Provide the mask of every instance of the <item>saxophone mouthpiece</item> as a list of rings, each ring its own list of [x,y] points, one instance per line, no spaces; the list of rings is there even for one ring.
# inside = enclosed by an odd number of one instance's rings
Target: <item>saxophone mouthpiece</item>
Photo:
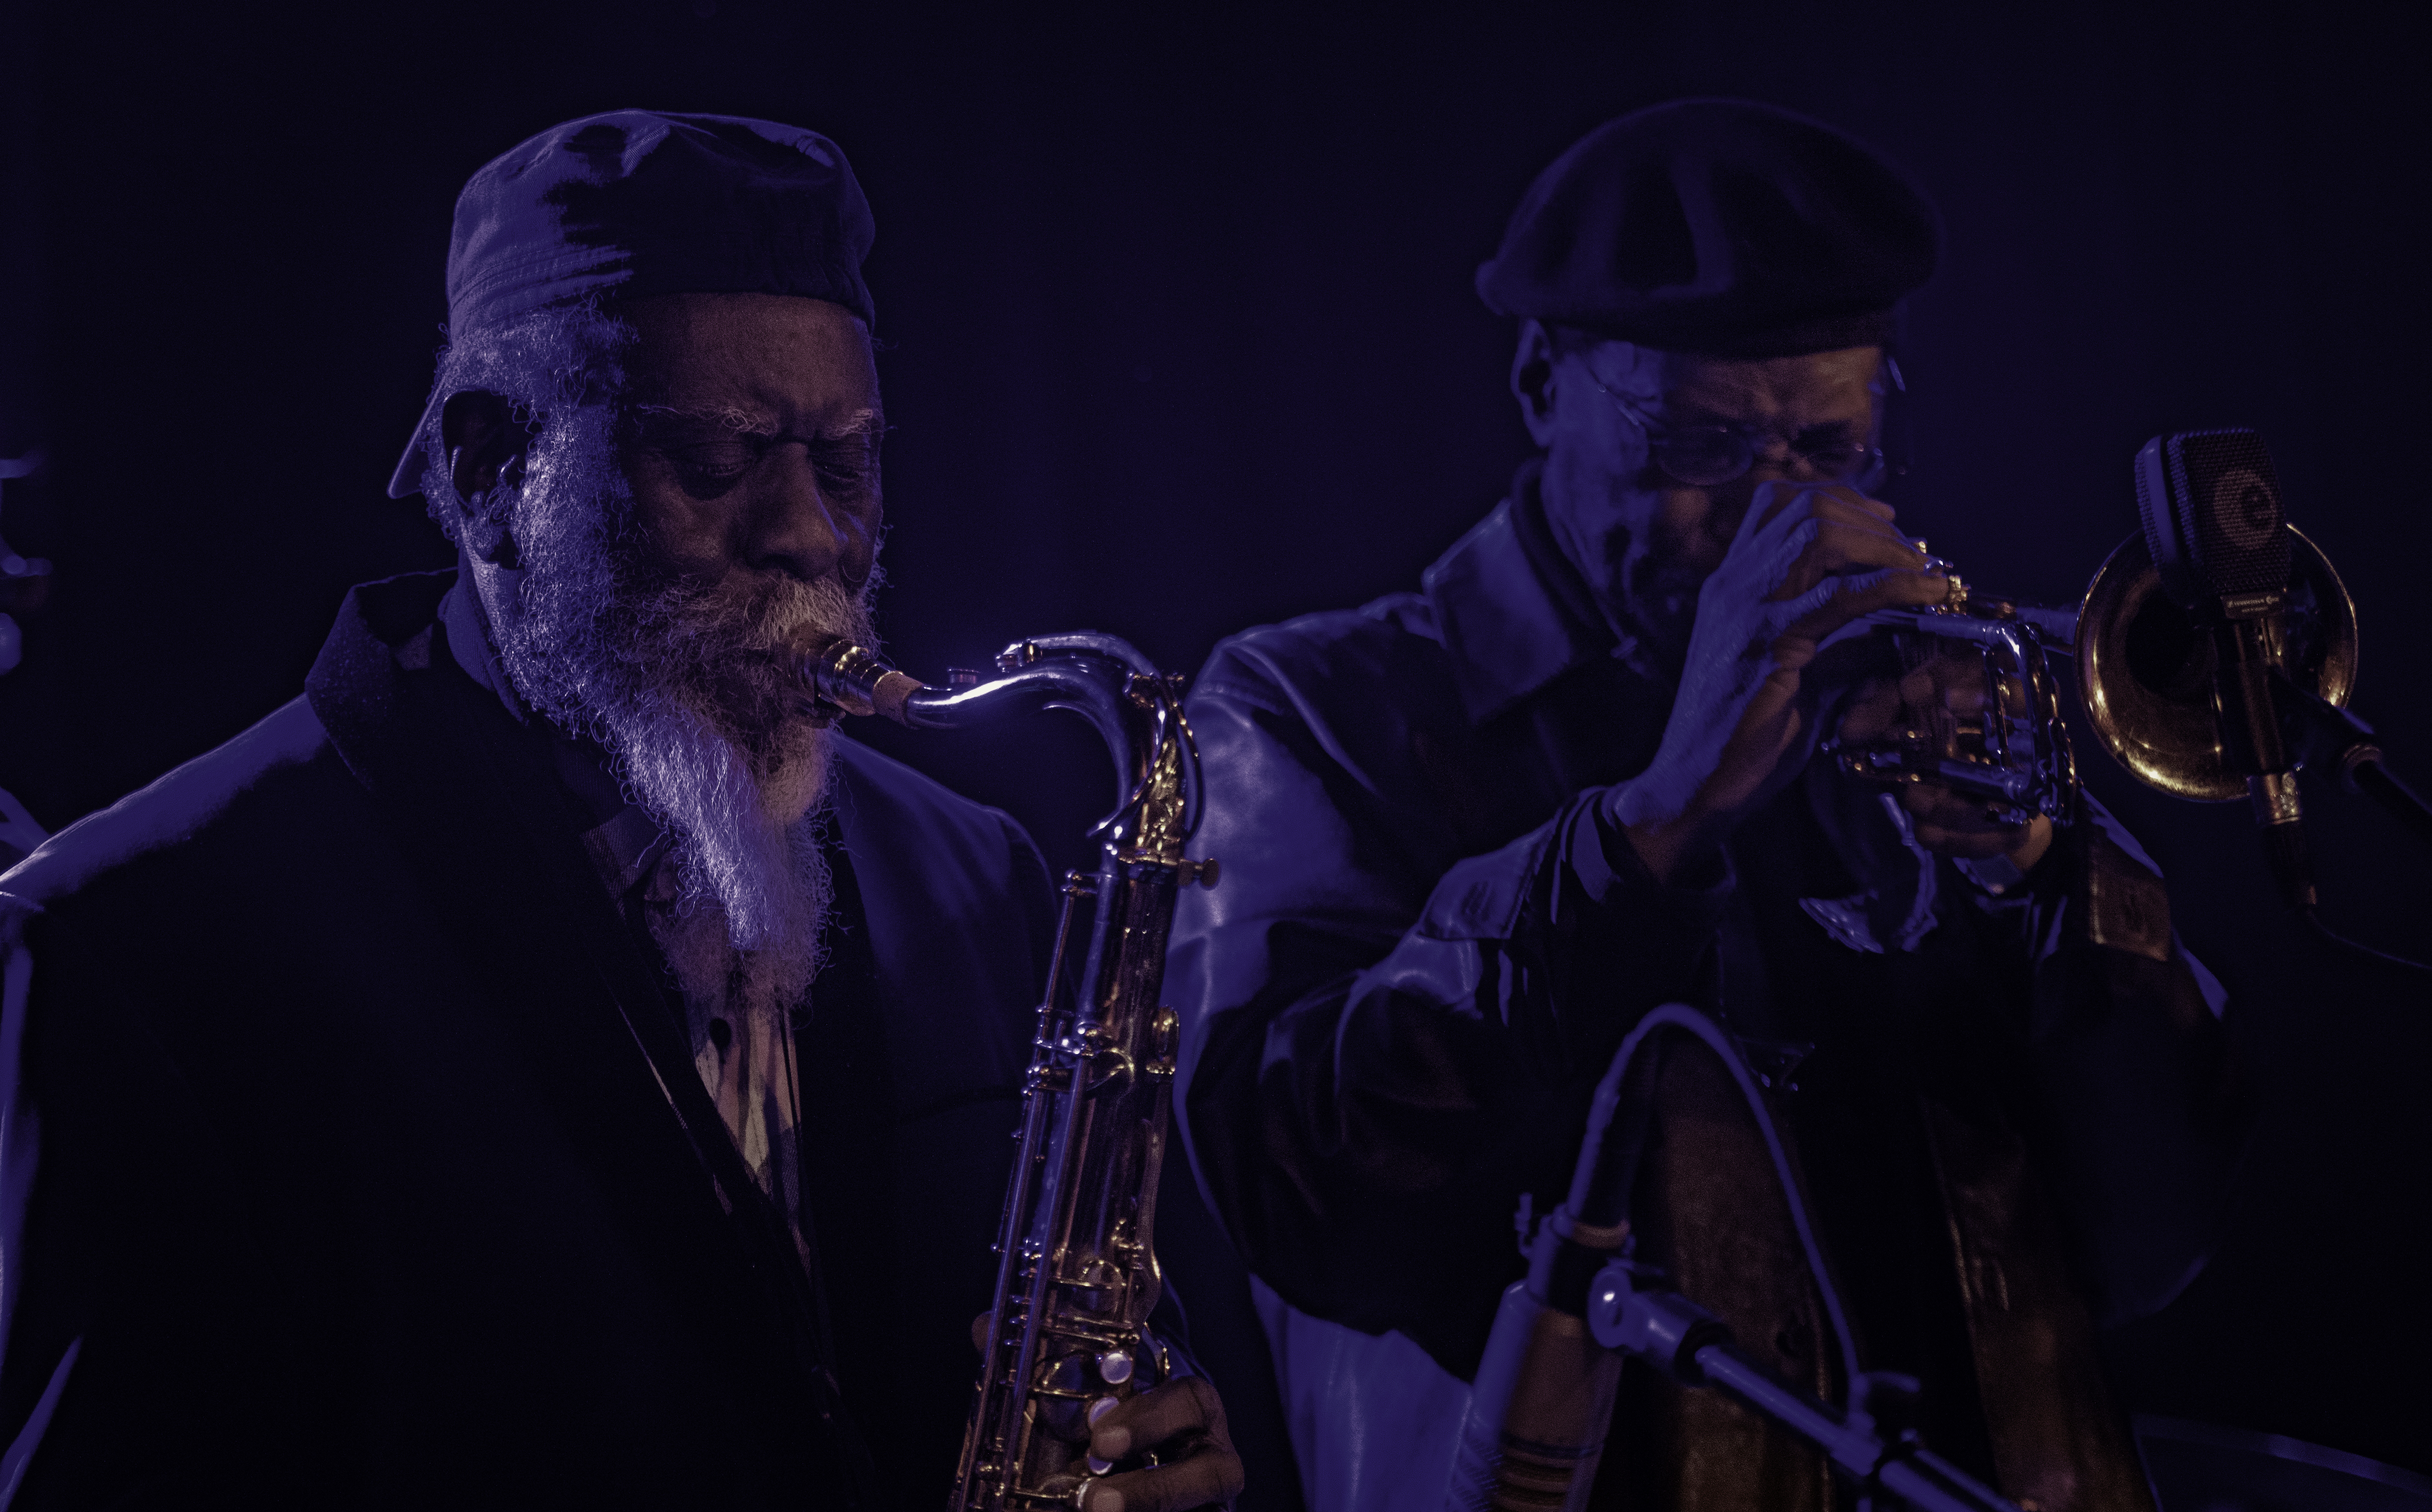
[[[833,634],[811,641],[796,661],[797,676],[816,705],[852,715],[882,715],[901,724],[908,724],[906,707],[909,697],[926,685],[888,664],[877,652]]]

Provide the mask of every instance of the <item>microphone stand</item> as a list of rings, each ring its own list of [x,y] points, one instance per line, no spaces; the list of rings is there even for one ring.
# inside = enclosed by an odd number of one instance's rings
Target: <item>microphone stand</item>
[[[1585,1506],[1613,1407],[1612,1354],[1637,1356],[1686,1386],[1714,1388],[1820,1449],[1834,1470],[1855,1482],[1868,1509],[1897,1502],[1929,1512],[2021,1512],[2017,1505],[1927,1450],[1907,1423],[1919,1384],[1905,1376],[1860,1370],[1851,1334],[1782,1135],[1735,1040],[1714,1019],[1683,1003],[1650,1010],[1625,1039],[1597,1087],[1568,1197],[1534,1232],[1528,1278],[1508,1288],[1475,1380],[1444,1504],[1452,1512],[1521,1505],[1574,1509]],[[1766,1152],[1816,1291],[1822,1327],[1849,1390],[1846,1412],[1773,1374],[1737,1348],[1722,1320],[1667,1286],[1657,1270],[1629,1257],[1630,1212],[1665,1055],[1698,1042],[1727,1072]]]
[[[2427,843],[2432,843],[2432,804],[2389,770],[2372,727],[2361,718],[2305,689],[2281,674],[2274,677],[2274,691],[2290,743],[2307,764],[2322,769],[2339,771],[2349,789],[2373,798],[2405,827]]]
[[[1597,1343],[1646,1361],[1685,1386],[1713,1387],[1805,1439],[1824,1453],[1868,1498],[1884,1495],[1924,1512],[2018,1512],[2013,1504],[1925,1448],[1915,1433],[1897,1424],[1898,1410],[1916,1396],[1916,1381],[1883,1372],[1862,1374],[1851,1381],[1851,1409],[1846,1414],[1769,1371],[1733,1345],[1730,1330],[1715,1316],[1677,1292],[1664,1290],[1659,1273],[1625,1259],[1606,1264],[1591,1288],[1586,1320]]]
[[[2347,781],[2353,789],[2373,798],[2425,841],[2432,844],[2432,804],[2387,769],[2377,747],[2367,746],[2353,748],[2341,758]]]
[[[2275,671],[2272,693],[2286,740],[2302,764],[2322,770],[2338,769],[2349,790],[2370,798],[2420,839],[2432,845],[2432,804],[2388,769],[2371,725]],[[2307,905],[2298,910],[2305,922],[2326,942],[2393,966],[2421,973],[2432,973],[2432,965],[2380,949],[2337,932],[2322,921],[2316,909]]]

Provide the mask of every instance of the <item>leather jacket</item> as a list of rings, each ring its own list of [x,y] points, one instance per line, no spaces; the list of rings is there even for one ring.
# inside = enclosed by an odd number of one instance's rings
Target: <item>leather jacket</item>
[[[1819,760],[1737,830],[1717,875],[1659,883],[1596,800],[1653,757],[1671,695],[1610,630],[1545,529],[1532,464],[1508,498],[1426,573],[1422,591],[1245,632],[1217,648],[1190,699],[1212,795],[1202,843],[1224,875],[1182,905],[1169,974],[1185,1027],[1179,1097],[1193,1169],[1256,1277],[1312,1507],[1414,1505],[1440,1494],[1466,1392],[1503,1286],[1519,1276],[1513,1211],[1550,1212],[1571,1173],[1592,1088],[1631,1024],[1655,1004],[1682,1000],[1718,1013],[1773,1088],[1857,1334],[1860,1365],[1920,1377],[1928,1443],[2047,1512],[2151,1504],[2093,1350],[2093,1326],[2157,1309],[2191,1280],[2211,1246],[2240,1135],[2216,983],[2177,947],[2156,869],[2099,809],[2029,877],[2001,892],[1917,847],[1895,809]],[[1682,1135],[1639,1190],[1662,1258],[1787,1373],[1839,1390],[1817,1362],[1810,1283],[1753,1235],[1774,1194],[1715,1144]],[[1832,1505],[1821,1464],[1730,1406],[1630,1373],[1596,1504],[1690,1508]]]

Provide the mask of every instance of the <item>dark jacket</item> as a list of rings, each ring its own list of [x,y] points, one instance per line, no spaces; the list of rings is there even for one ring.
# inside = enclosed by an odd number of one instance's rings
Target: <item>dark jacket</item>
[[[821,1273],[806,1276],[780,1220],[750,1182],[694,1070],[667,972],[616,910],[580,838],[585,820],[549,767],[545,742],[458,667],[433,614],[452,574],[399,578],[354,592],[299,697],[226,746],[57,836],[0,885],[7,1012],[0,1025],[0,1483],[22,1506],[930,1506],[943,1500],[971,1380],[969,1319],[983,1307],[1052,903],[1038,855],[1016,826],[864,748],[841,741],[829,844],[838,897],[802,1040],[804,1184]],[[861,1439],[882,1456],[878,1490]]]
[[[1203,847],[1224,865],[1223,885],[1184,901],[1169,977],[1186,1025],[1181,1101],[1196,1172],[1258,1279],[1313,1505],[1410,1506],[1442,1486],[1451,1437],[1502,1287],[1520,1274],[1512,1224],[1521,1198],[1546,1213],[1568,1185],[1592,1088],[1635,1019],[1668,1000],[1717,1009],[1775,1090],[1856,1330],[1860,1363],[1924,1379],[1929,1442],[2048,1509],[2137,1506],[2142,1481],[2091,1349],[2091,1319],[2150,1312],[2184,1287],[2205,1255],[2236,1148],[2215,987],[2175,947],[2153,868],[2099,812],[2026,884],[1999,897],[1914,847],[1878,798],[1817,762],[1734,835],[1727,873],[1696,886],[1657,883],[1596,799],[1652,759],[1670,693],[1631,669],[1545,530],[1528,471],[1514,495],[1427,572],[1424,591],[1247,632],[1218,647],[1190,705],[1212,782]],[[1779,1208],[1768,1168],[1745,1181],[1720,1148],[1676,1140],[1675,1160],[1648,1160],[1641,1238],[1782,1369],[1832,1394],[1805,1267],[1754,1241],[1758,1216]],[[1816,1505],[1826,1496],[1821,1467],[1727,1407],[1711,1408],[1632,1373],[1607,1457],[1610,1504],[1670,1508]],[[2140,934],[2088,940],[2069,887],[2088,870],[2137,905]]]

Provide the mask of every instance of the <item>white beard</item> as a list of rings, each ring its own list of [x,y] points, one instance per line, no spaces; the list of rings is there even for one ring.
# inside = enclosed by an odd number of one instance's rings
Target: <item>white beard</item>
[[[856,593],[837,580],[765,580],[741,592],[648,582],[634,562],[634,501],[615,458],[605,410],[561,412],[535,447],[512,516],[521,569],[499,576],[490,617],[506,672],[527,702],[562,724],[588,732],[608,749],[630,794],[673,835],[673,882],[653,911],[653,928],[690,1000],[765,1016],[801,1007],[817,966],[820,929],[830,899],[830,877],[815,835],[830,776],[833,737],[797,711],[774,652],[813,630],[875,645],[868,611],[877,574]]]
[[[819,842],[819,813],[829,777],[830,754],[823,737],[785,774],[799,801],[779,806],[731,747],[704,729],[695,729],[689,748],[619,742],[620,760],[635,797],[677,834],[676,848],[663,866],[672,869],[670,895],[649,908],[651,928],[689,1000],[724,1006],[748,1018],[799,1009],[819,966],[819,934],[832,899],[831,877]]]

